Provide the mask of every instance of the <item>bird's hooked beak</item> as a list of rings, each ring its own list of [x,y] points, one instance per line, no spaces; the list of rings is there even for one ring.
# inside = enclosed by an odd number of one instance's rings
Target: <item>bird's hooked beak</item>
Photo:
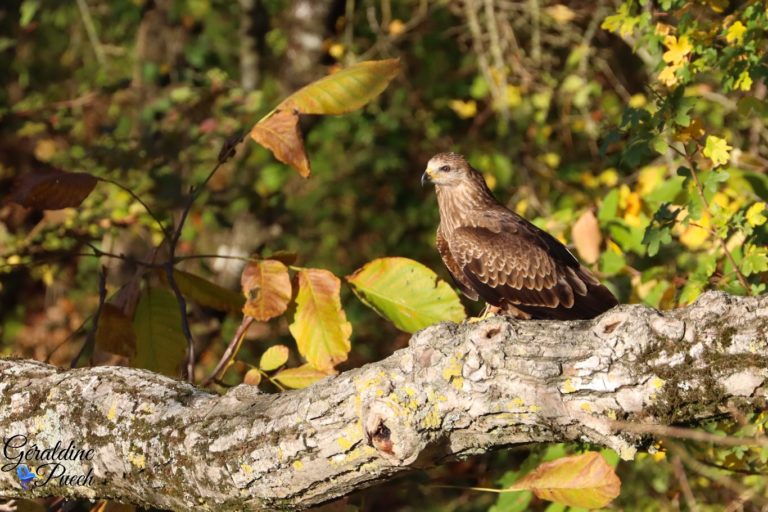
[[[433,178],[434,172],[432,168],[431,167],[427,167],[421,178],[421,184],[423,188],[427,183],[433,183]]]

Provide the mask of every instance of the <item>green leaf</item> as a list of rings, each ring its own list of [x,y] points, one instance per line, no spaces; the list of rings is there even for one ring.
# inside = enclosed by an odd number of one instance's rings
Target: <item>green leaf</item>
[[[133,325],[136,335],[136,355],[131,362],[132,366],[146,369],[173,377],[177,376],[179,365],[183,360],[186,349],[186,340],[182,332],[180,311],[175,296],[165,289],[148,287],[143,292],[136,310]]]
[[[411,333],[440,321],[461,322],[466,316],[458,296],[451,286],[439,279],[433,271],[420,263],[407,258],[393,257],[373,260],[346,278],[357,296],[383,317],[391,321],[400,329]]]
[[[180,290],[185,298],[202,306],[219,311],[238,313],[241,311],[245,302],[243,297],[239,293],[224,288],[204,278],[188,272],[174,269],[174,278]],[[164,271],[160,271],[159,275],[163,283],[167,284],[167,278]]]
[[[335,374],[333,371],[323,371],[316,368],[309,364],[306,364],[299,367],[284,369],[274,375],[274,379],[284,386],[295,389],[305,388],[322,379]]]
[[[709,158],[715,167],[725,164],[730,160],[730,152],[732,148],[725,139],[710,135],[708,135],[703,152],[704,156]]]
[[[284,345],[276,345],[267,349],[262,355],[260,359],[259,366],[263,371],[272,371],[282,366],[287,362],[289,355],[289,348]]]
[[[560,458],[550,462],[543,463],[539,467],[511,486],[508,490],[531,490],[539,498],[569,506],[593,509],[604,507],[619,495],[621,483],[613,468],[608,464],[602,455],[596,452],[588,452],[583,454]]]
[[[336,115],[350,112],[362,107],[381,93],[398,73],[400,68],[399,59],[390,59],[386,60],[360,62],[342,70],[320,79],[304,87],[284,100],[277,108],[281,110],[297,110],[302,114],[313,114]]]
[[[616,218],[620,197],[618,188],[613,188],[605,197],[602,202],[598,211],[598,220],[603,224]]]
[[[607,276],[613,276],[619,273],[626,265],[626,260],[622,254],[618,254],[610,249],[601,254],[600,259],[600,271]]]
[[[661,245],[672,241],[671,232],[670,228],[666,226],[664,227],[656,227],[652,225],[646,229],[643,239],[643,244],[646,244],[648,256],[653,257],[658,253]]]
[[[315,368],[322,371],[330,371],[337,364],[346,360],[351,347],[350,340],[352,328],[340,303],[340,280],[329,271],[322,269],[303,269],[298,274],[299,289],[296,301],[297,305],[293,323],[288,328],[296,341],[300,354]]]

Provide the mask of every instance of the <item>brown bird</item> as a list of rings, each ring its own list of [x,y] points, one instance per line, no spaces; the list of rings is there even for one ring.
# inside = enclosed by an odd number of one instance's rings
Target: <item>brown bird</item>
[[[454,153],[440,153],[431,158],[422,177],[422,184],[429,181],[435,184],[440,216],[440,223],[437,230],[437,248],[448,270],[463,293],[472,300],[480,298],[503,313],[526,319],[587,319],[595,317],[618,304],[613,294],[604,286],[555,238],[499,203],[492,194],[480,173],[473,169],[462,155]]]

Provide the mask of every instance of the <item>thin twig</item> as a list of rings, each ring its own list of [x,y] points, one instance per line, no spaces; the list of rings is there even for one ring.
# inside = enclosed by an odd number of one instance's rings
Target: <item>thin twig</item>
[[[702,431],[679,427],[672,426],[639,424],[620,421],[614,421],[610,423],[614,429],[627,431],[639,434],[650,434],[661,437],[666,437],[684,439],[703,442],[709,442],[717,445],[726,446],[745,446],[768,447],[768,439],[764,438],[723,436]]]
[[[85,26],[88,37],[100,66],[105,66],[106,62],[105,55],[101,44],[88,6],[85,0],[76,0]]]
[[[134,191],[118,182],[109,178],[101,177],[97,177],[98,180],[114,185],[126,192],[135,200],[140,203],[147,212],[159,226],[164,237],[168,238],[169,236],[168,230],[151,209]]]
[[[70,368],[75,368],[78,361],[88,347],[94,347],[96,335],[100,318],[106,299],[106,286],[107,268],[102,266],[99,276],[98,286],[99,290],[99,301],[97,309],[93,317],[93,323],[87,334],[86,341],[71,362]]]
[[[234,357],[238,350],[247,330],[254,321],[255,318],[245,315],[241,323],[214,370],[202,384],[203,387],[207,386],[218,378],[223,369],[227,366]]]
[[[194,365],[196,358],[195,354],[194,339],[192,335],[187,314],[187,306],[186,301],[175,279],[174,272],[173,260],[169,260],[163,266],[168,282],[176,298],[181,317],[182,329],[184,335],[187,342],[187,355],[186,376],[189,383],[194,383]]]
[[[696,500],[692,492],[686,473],[679,456],[675,455],[671,462],[673,471],[679,483],[687,504],[691,512],[698,512],[699,508]]]

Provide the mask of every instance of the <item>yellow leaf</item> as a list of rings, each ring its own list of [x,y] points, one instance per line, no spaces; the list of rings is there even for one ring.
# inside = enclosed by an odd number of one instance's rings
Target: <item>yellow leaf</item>
[[[328,53],[335,59],[339,60],[345,53],[345,49],[344,45],[337,43],[333,43],[328,50]]]
[[[729,27],[726,33],[726,41],[729,43],[733,43],[742,44],[744,35],[747,29],[740,21],[736,21]]]
[[[638,93],[631,96],[629,100],[628,105],[633,108],[640,108],[647,104],[647,99],[645,95],[640,93]]]
[[[300,353],[313,367],[323,371],[329,371],[337,364],[346,360],[351,347],[350,340],[352,329],[341,306],[340,297],[340,280],[329,271],[322,269],[305,269],[298,272],[299,289],[296,300],[297,305],[293,323],[288,328],[296,341]]]
[[[600,255],[600,248],[602,241],[602,237],[596,216],[592,210],[588,210],[584,212],[573,226],[571,231],[571,235],[578,254],[585,262],[591,264],[597,261]]]
[[[739,76],[734,86],[736,88],[743,91],[749,91],[751,88],[753,82],[751,77],[748,71],[744,70]]]
[[[574,507],[593,509],[605,507],[619,495],[621,483],[612,466],[608,464],[602,455],[596,452],[588,452],[583,454],[560,458],[540,465],[533,471],[512,485],[508,490],[531,490],[539,498]]]
[[[662,36],[666,36],[670,34],[672,28],[670,25],[659,22],[658,21],[655,27],[655,35]]]
[[[617,170],[613,168],[609,168],[602,172],[598,177],[600,183],[609,187],[614,187],[618,183],[619,177]]]
[[[552,6],[545,8],[545,12],[557,23],[562,25],[567,23],[573,20],[576,15],[574,11],[567,6],[563,4],[557,4]]]
[[[688,36],[682,36],[678,39],[673,35],[666,35],[664,42],[668,49],[668,51],[663,54],[663,60],[668,63],[673,64],[679,64],[686,60],[687,55],[691,52],[693,48],[689,41]]]
[[[361,62],[322,78],[304,87],[284,100],[277,109],[291,110],[295,108],[301,114],[338,115],[353,111],[363,106],[381,93],[398,73],[400,68],[399,59],[387,59],[389,60],[367,61]]]
[[[766,211],[766,202],[757,202],[748,209],[746,213],[746,220],[752,227],[756,227],[765,224],[768,219],[764,213],[762,213]]]
[[[703,151],[704,156],[709,158],[715,167],[725,164],[730,160],[730,153],[732,146],[728,145],[725,139],[710,135],[706,139],[705,147]]]
[[[680,242],[690,250],[696,250],[701,248],[709,237],[710,235],[709,229],[711,225],[711,218],[709,214],[705,212],[695,225],[692,224],[687,227],[679,237]]]
[[[285,312],[291,297],[292,289],[287,268],[281,261],[268,259],[249,263],[245,268],[241,276],[241,286],[247,302],[243,308],[243,314],[250,316],[259,321],[267,321]]]
[[[522,101],[522,91],[519,86],[511,85],[507,85],[505,91],[506,100],[508,108],[513,108],[521,105]]]
[[[391,21],[388,27],[388,31],[390,35],[394,36],[398,36],[405,32],[406,27],[404,22],[398,19],[394,19],[396,20]]]
[[[296,389],[307,387],[324,378],[335,374],[335,371],[322,371],[315,368],[309,364],[306,364],[296,368],[290,368],[282,370],[273,376],[274,379],[285,386]]]
[[[678,79],[676,75],[676,70],[679,69],[679,65],[668,65],[659,73],[658,77],[659,81],[668,87],[673,87],[678,83]]]
[[[465,101],[456,99],[449,102],[449,106],[460,118],[464,119],[471,118],[475,116],[477,112],[477,105],[475,100],[471,100]]]
[[[283,345],[276,345],[267,349],[262,355],[260,359],[259,366],[263,371],[273,371],[286,363],[289,356],[289,350],[287,346]]]
[[[638,176],[637,185],[637,192],[640,197],[645,196],[653,191],[656,187],[660,185],[664,179],[666,171],[666,166],[646,166],[641,169]],[[639,208],[638,210],[633,213],[639,213]]]

